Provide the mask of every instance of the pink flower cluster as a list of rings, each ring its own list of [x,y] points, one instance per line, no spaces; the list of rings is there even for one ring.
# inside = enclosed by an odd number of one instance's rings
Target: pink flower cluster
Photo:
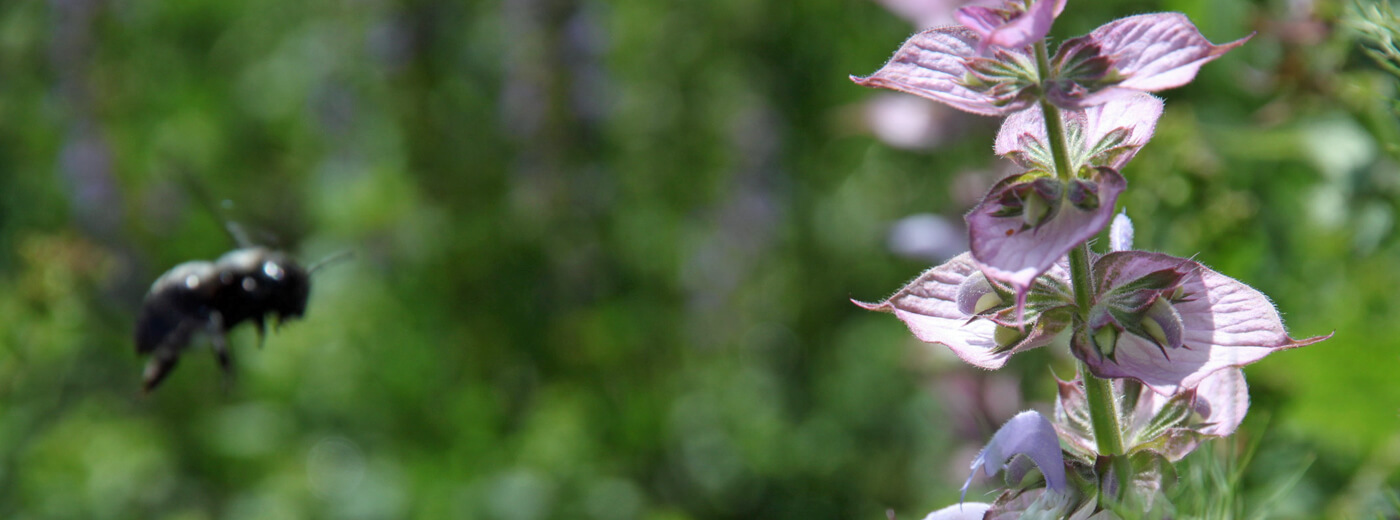
[[[1013,354],[1065,340],[1094,377],[1116,380],[1120,393],[1128,380],[1152,391],[1133,398],[1123,428],[1128,450],[1172,462],[1189,452],[1202,438],[1232,434],[1249,405],[1241,367],[1277,351],[1315,343],[1331,336],[1292,340],[1272,303],[1260,292],[1192,260],[1131,249],[1131,222],[1114,209],[1128,182],[1120,172],[1152,136],[1164,102],[1150,93],[1191,82],[1200,67],[1248,40],[1212,45],[1183,14],[1146,14],[1113,21],[1084,36],[1064,41],[1051,56],[1043,41],[1066,0],[1008,1],[998,7],[964,7],[956,12],[959,25],[930,28],[909,38],[886,64],[871,76],[851,78],[858,84],[907,92],[976,114],[1006,117],[994,143],[996,153],[1013,161],[1022,171],[1000,180],[966,216],[971,251],[931,269],[882,302],[861,306],[895,314],[920,340],[947,346],[961,359],[983,369],[999,369]],[[1076,468],[1092,467],[1096,453],[1081,381],[1062,383],[1053,435],[1046,435],[1050,422],[1031,411],[1014,418],[990,442],[974,465],[991,473],[1004,469],[1019,480],[1027,466],[1008,464],[1022,454],[1040,468],[1049,493],[999,499],[1002,512],[1012,503],[1074,512],[1085,504],[1067,498]],[[1110,252],[1081,254],[1083,275],[1073,275],[1068,256],[1112,223]],[[960,518],[964,511],[949,508],[929,518]]]

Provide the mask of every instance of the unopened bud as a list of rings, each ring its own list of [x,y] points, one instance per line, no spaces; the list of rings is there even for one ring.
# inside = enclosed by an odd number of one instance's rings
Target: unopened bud
[[[1030,226],[1034,227],[1040,224],[1049,214],[1051,208],[1049,203],[1033,191],[1028,193],[1024,203],[1022,217],[1025,223]]]
[[[1158,297],[1152,304],[1142,318],[1140,325],[1148,337],[1160,345],[1174,348],[1179,345],[1173,344],[1167,332],[1166,327],[1172,326],[1174,331],[1180,331],[1180,324],[1176,323],[1177,315],[1173,309],[1171,303],[1165,298]]]
[[[1104,326],[1093,333],[1093,340],[1097,349],[1105,356],[1110,356],[1114,353],[1119,333],[1113,326]]]
[[[986,311],[1003,305],[1003,300],[994,292],[989,292],[982,295],[977,301],[974,307],[974,314],[980,314]]]
[[[1110,227],[1110,251],[1126,251],[1131,250],[1134,236],[1133,224],[1125,211],[1115,216]]]
[[[1162,326],[1153,318],[1148,316],[1143,318],[1141,324],[1142,328],[1149,336],[1152,339],[1160,345],[1167,345],[1168,341],[1166,334]]]
[[[994,332],[994,340],[997,345],[1003,347],[1008,347],[1020,342],[1024,338],[1024,334],[1016,328],[998,325]]]

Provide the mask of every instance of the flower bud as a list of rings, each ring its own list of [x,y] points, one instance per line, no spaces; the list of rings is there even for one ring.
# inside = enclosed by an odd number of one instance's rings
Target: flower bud
[[[1170,301],[1177,302],[1183,300],[1185,296],[1185,288],[1182,286],[1177,286],[1174,290],[1170,296]]]
[[[1149,336],[1152,339],[1159,344],[1167,344],[1166,333],[1160,324],[1150,316],[1145,316],[1141,323],[1143,329]]]
[[[1092,336],[1095,346],[1103,356],[1112,356],[1115,350],[1119,332],[1112,326],[1105,326],[1095,331]]]
[[[974,308],[974,314],[980,314],[986,311],[1003,305],[1004,301],[994,292],[989,292],[982,295],[977,301]]]
[[[1183,326],[1180,316],[1166,298],[1158,297],[1147,310],[1142,317],[1140,324],[1141,332],[1145,333],[1147,338],[1164,347],[1176,348],[1182,346]]]
[[[1025,335],[1016,328],[999,325],[995,328],[994,336],[994,340],[999,347],[1009,347],[1014,345],[1024,339]]]
[[[957,289],[957,302],[959,311],[970,316],[980,315],[986,311],[1003,305],[1002,299],[996,290],[984,275],[979,272],[969,276],[960,283]]]
[[[1125,211],[1114,217],[1110,229],[1110,251],[1127,251],[1132,249],[1134,234],[1133,224]]]
[[[1025,199],[1022,216],[1024,222],[1030,227],[1034,227],[1041,223],[1049,215],[1051,207],[1049,203],[1034,191],[1030,191]]]

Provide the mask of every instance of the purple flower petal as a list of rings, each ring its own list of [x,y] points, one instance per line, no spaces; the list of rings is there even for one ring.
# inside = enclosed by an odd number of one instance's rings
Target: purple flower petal
[[[1112,217],[1114,204],[1126,186],[1126,181],[1116,171],[1105,168],[1099,170],[1097,199],[1099,203],[1095,209],[1086,211],[1067,201],[1061,203],[1058,212],[1033,228],[1023,229],[1025,222],[1021,216],[1003,217],[995,216],[1002,209],[997,201],[1003,191],[1015,183],[1016,176],[1005,179],[992,188],[988,196],[965,217],[969,226],[972,255],[981,263],[985,275],[1015,287],[1019,297],[1023,297],[1035,278],[1049,269],[1078,244],[1093,237],[1106,226]]]
[[[987,319],[976,319],[959,308],[959,289],[967,279],[978,274],[978,266],[968,253],[964,253],[937,267],[930,269],[886,300],[877,304],[854,302],[867,309],[891,312],[905,323],[916,337],[925,342],[945,345],[964,361],[981,368],[992,370],[1002,367],[1010,356],[1017,352],[1039,347],[1049,343],[1057,332],[1068,324],[1057,320],[1042,327],[1035,328],[1011,348],[999,345],[996,338],[997,323]]]
[[[1072,169],[1077,170],[1084,165],[1105,166],[1120,170],[1152,136],[1163,109],[1163,103],[1161,99],[1146,93],[1134,92],[1129,95],[1120,96],[1108,102],[1078,110],[1061,110],[1067,136]],[[996,154],[1030,160],[1016,160],[1022,166],[1053,171],[1043,113],[1037,104],[1007,117],[998,133],[994,147]]]
[[[1088,37],[1101,46],[1102,55],[1109,56],[1117,73],[1124,78],[1118,87],[1146,91],[1158,91],[1184,85],[1192,80],[1202,65],[1241,45],[1253,35],[1222,45],[1215,45],[1206,40],[1186,16],[1180,13],[1158,13],[1127,17],[1105,24],[1091,33]]]
[[[1094,265],[1095,278],[1107,281],[1098,290],[1107,292],[1115,282],[1129,282],[1151,273],[1167,269],[1176,269],[1184,273],[1180,281],[1181,295],[1171,303],[1183,325],[1183,347],[1166,350],[1153,341],[1129,332],[1119,337],[1112,357],[1099,357],[1074,349],[1099,377],[1137,379],[1160,394],[1171,395],[1182,389],[1195,388],[1217,371],[1253,363],[1275,351],[1303,346],[1327,339],[1331,334],[1296,341],[1287,335],[1280,316],[1271,303],[1261,292],[1192,261],[1156,253],[1130,251],[1110,253],[1100,258]]]
[[[983,469],[986,476],[990,477],[1003,470],[1016,455],[1025,455],[1040,469],[1045,478],[1048,489],[1060,493],[1067,493],[1069,489],[1059,441],[1055,428],[1044,416],[1034,411],[1024,411],[1009,420],[997,431],[972,464],[972,472],[962,489],[964,495],[978,469]]]
[[[1020,49],[1033,44],[1045,38],[1054,20],[1064,9],[1066,0],[1038,0],[1023,12],[1019,12],[1008,21],[1003,13],[1020,10],[1024,4],[1021,0],[1011,0],[1008,4],[1008,8],[996,9],[978,6],[962,7],[957,12],[956,17],[959,22],[976,32],[981,40],[978,49],[985,49],[989,46],[996,46],[1014,49]]]
[[[1020,110],[1030,103],[1030,99],[1018,99],[1009,102],[991,95],[973,90],[963,84],[963,79],[969,72],[966,60],[978,56],[978,36],[966,27],[953,26],[930,29],[920,32],[909,38],[886,64],[869,77],[851,76],[852,81],[862,86],[884,88],[909,93],[944,103],[961,110],[982,115],[997,116]]]

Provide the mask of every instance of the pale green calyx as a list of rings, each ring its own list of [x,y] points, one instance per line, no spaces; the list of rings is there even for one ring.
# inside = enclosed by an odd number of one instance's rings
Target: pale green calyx
[[[1095,346],[1102,355],[1107,356],[1112,356],[1115,350],[1117,341],[1120,333],[1112,326],[1105,326],[1094,332],[1092,337]]]
[[[974,307],[974,314],[981,314],[987,311],[1005,305],[1002,299],[996,292],[987,292],[978,298]]]
[[[997,345],[1003,347],[1008,347],[1013,346],[1021,341],[1025,336],[1021,331],[1013,327],[998,325],[994,332],[994,340]]]
[[[1149,337],[1159,344],[1164,345],[1169,344],[1166,334],[1162,326],[1155,319],[1150,316],[1145,316],[1140,324]]]
[[[1036,192],[1030,191],[1024,202],[1022,217],[1024,221],[1028,226],[1033,227],[1037,226],[1049,215],[1051,207],[1049,203],[1041,197]]]

